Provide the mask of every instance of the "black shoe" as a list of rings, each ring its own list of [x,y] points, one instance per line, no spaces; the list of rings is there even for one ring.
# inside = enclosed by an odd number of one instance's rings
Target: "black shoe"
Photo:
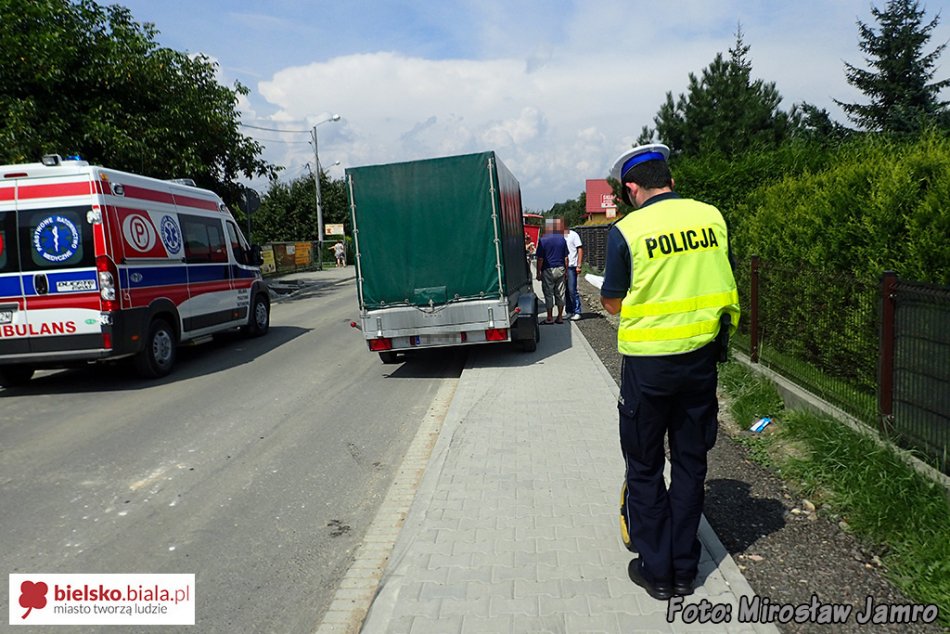
[[[693,586],[695,579],[690,581],[684,581],[674,580],[672,588],[673,594],[677,596],[689,596],[695,591]]]
[[[646,580],[642,573],[639,558],[634,558],[628,565],[628,574],[630,579],[637,585],[645,589],[650,596],[657,600],[663,601],[668,600],[673,596],[673,592],[672,585],[668,582],[658,582],[652,583]]]

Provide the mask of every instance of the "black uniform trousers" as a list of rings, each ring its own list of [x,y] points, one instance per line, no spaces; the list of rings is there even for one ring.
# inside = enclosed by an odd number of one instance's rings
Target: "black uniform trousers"
[[[697,535],[704,499],[704,485],[707,469],[707,452],[716,443],[718,404],[716,396],[718,343],[714,342],[685,354],[654,357],[623,356],[620,407],[621,446],[626,466],[626,519],[634,549],[638,553],[649,581],[691,581],[696,577],[701,548]],[[671,483],[668,490],[664,478],[665,453],[664,438],[667,434],[670,448]]]

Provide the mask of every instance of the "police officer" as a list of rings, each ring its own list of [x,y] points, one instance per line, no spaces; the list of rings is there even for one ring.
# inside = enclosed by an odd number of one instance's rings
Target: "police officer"
[[[707,453],[716,441],[718,405],[716,396],[717,366],[723,337],[736,328],[739,316],[737,289],[729,259],[727,227],[716,207],[677,196],[668,163],[669,147],[650,143],[624,152],[613,165],[612,176],[621,182],[623,199],[637,209],[609,229],[601,303],[610,314],[620,314],[618,349],[623,356],[619,411],[621,448],[627,465],[621,501],[621,534],[627,548],[639,555],[627,566],[630,578],[658,600],[693,593],[701,547],[696,535],[703,508]],[[668,490],[664,478],[664,436],[670,446],[671,482]]]

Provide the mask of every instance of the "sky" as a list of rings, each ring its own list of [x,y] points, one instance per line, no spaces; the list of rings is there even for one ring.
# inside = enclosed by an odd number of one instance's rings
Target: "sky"
[[[307,173],[315,158],[308,131],[317,124],[320,163],[332,178],[342,178],[344,168],[494,150],[520,182],[525,209],[543,210],[583,193],[586,179],[606,177],[616,157],[634,144],[643,126],[650,126],[668,91],[676,97],[687,90],[690,72],[699,76],[720,52],[727,58],[740,25],[755,79],[773,82],[783,98],[781,110],[804,101],[826,109],[837,122],[849,123],[834,100],[865,104],[868,99],[846,82],[844,62],[869,68],[859,48],[858,20],[876,28],[869,0],[666,0],[336,0],[121,0],[136,21],[155,24],[159,45],[215,60],[222,85],[244,84],[251,92],[240,103],[243,132],[264,144],[263,158],[284,168],[280,178],[286,182]],[[945,11],[924,52],[950,40],[950,12]],[[940,56],[934,81],[950,77],[950,50]],[[928,21],[947,5],[935,0],[921,0]],[[249,180],[248,185],[266,192],[266,182]]]

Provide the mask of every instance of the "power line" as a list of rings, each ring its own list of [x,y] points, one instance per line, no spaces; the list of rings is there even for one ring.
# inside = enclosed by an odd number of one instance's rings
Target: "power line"
[[[263,139],[255,138],[254,140],[265,143],[271,142],[269,143],[293,144],[310,144],[310,141],[289,141],[273,139]]]
[[[281,129],[269,128],[260,127],[242,123],[239,123],[240,126],[253,129],[266,131],[286,133],[296,133],[294,134],[310,133],[310,130],[285,130]]]

